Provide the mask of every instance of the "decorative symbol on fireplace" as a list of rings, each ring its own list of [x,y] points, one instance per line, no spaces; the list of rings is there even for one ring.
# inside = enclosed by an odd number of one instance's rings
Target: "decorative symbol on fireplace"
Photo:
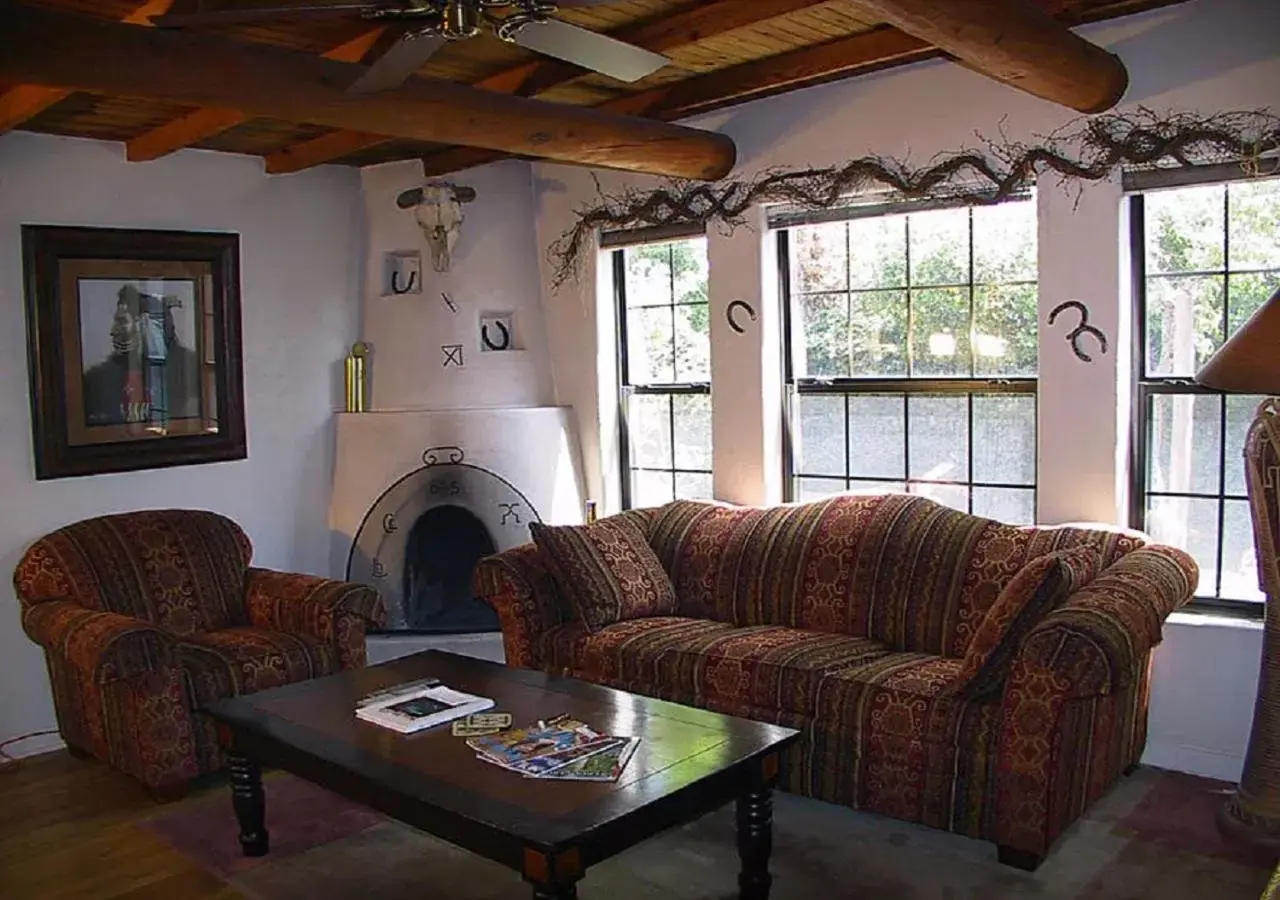
[[[511,348],[511,336],[508,324],[499,319],[481,323],[481,338],[485,349],[493,351],[504,351]],[[500,336],[495,340],[491,335],[490,327]]]
[[[506,526],[508,519],[514,517],[516,524],[521,524],[521,520],[519,510],[520,502],[510,503],[499,502],[498,506],[503,509],[501,524]]]
[[[463,354],[463,344],[445,344],[440,346],[444,355],[443,360],[443,367],[448,367],[453,366],[460,367],[464,367]]]
[[[371,567],[371,574],[374,578],[381,579],[386,577],[388,573],[386,569],[383,565],[380,560],[376,558],[372,560]]]
[[[394,513],[387,513],[382,520],[382,525],[384,532],[389,535],[395,533],[399,527],[395,517]]]
[[[445,303],[452,313],[456,314],[458,310],[456,304],[448,294],[442,291],[441,296]]]
[[[460,484],[457,480],[441,481],[438,480],[431,483],[429,487],[429,493],[434,496],[444,495],[451,496],[456,496],[462,493],[462,489]]]
[[[425,466],[432,466],[442,463],[441,454],[447,453],[442,462],[449,464],[460,464],[464,458],[464,452],[461,447],[451,446],[432,447],[425,450],[422,457]]]

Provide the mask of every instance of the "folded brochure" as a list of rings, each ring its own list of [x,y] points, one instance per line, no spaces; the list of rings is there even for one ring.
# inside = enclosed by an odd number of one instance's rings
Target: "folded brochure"
[[[623,738],[601,734],[579,720],[566,716],[560,716],[531,726],[488,736],[472,737],[467,742],[480,759],[532,778],[555,776],[567,779],[576,777],[571,773],[597,756],[608,756],[614,762],[587,768],[591,780],[613,780],[605,776],[616,768],[619,773],[630,757],[639,738]]]
[[[356,714],[361,719],[404,733],[411,733],[492,708],[494,700],[435,684],[395,693],[357,707]]]

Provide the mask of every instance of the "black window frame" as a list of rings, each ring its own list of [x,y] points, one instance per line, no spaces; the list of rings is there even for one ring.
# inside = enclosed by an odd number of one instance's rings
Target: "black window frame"
[[[853,477],[849,470],[849,396],[902,394],[904,431],[904,486],[909,492],[913,485],[959,486],[967,489],[967,510],[972,513],[975,488],[1030,490],[1034,522],[1039,499],[1038,430],[1039,410],[1038,377],[951,377],[917,378],[909,376],[886,378],[844,377],[796,377],[794,365],[793,300],[791,279],[790,228],[799,226],[937,209],[974,208],[968,202],[926,201],[868,206],[858,210],[828,211],[814,216],[780,217],[773,222],[777,236],[779,298],[782,306],[783,374],[784,383],[782,472],[784,502],[795,502],[798,497],[797,485],[801,478],[843,481],[848,491],[857,483],[898,482],[892,478]],[[974,396],[1003,395],[1030,395],[1035,402],[1032,424],[1036,450],[1031,484],[974,482]],[[957,396],[968,396],[967,472],[965,481],[910,478],[910,400],[912,396]],[[807,475],[796,471],[794,430],[799,397],[805,395],[844,395],[845,476]],[[970,292],[969,325],[972,334],[976,315],[973,291],[984,285],[973,281],[973,227],[970,219],[969,238],[969,282],[964,285]],[[904,292],[912,290],[909,264]],[[1017,196],[1015,202],[1034,202],[1031,196]],[[910,358],[912,341],[908,335],[906,351]],[[1039,291],[1038,265],[1035,283]]]
[[[667,383],[640,385],[631,384],[628,355],[626,273],[626,251],[637,245],[619,243],[610,250],[614,305],[617,327],[616,355],[618,398],[620,505],[623,510],[633,509],[633,479],[636,472],[657,472],[671,475],[673,497],[678,497],[677,476],[686,474],[714,476],[713,469],[684,469],[675,466],[675,438],[674,401],[667,403],[671,438],[671,469],[632,466],[629,421],[629,400],[637,396],[661,396],[670,397],[711,394],[710,370],[706,382]],[[701,237],[702,233],[677,232],[661,241],[647,241],[666,243]],[[675,304],[671,304],[674,316]]]
[[[1224,192],[1224,258],[1222,270],[1175,274],[1223,276],[1223,341],[1229,336],[1230,314],[1230,276],[1250,271],[1233,270],[1230,265],[1230,212],[1228,183],[1246,179],[1239,167],[1219,166],[1193,180],[1152,173],[1125,182],[1130,192],[1126,200],[1129,223],[1129,246],[1132,311],[1132,380],[1130,424],[1129,527],[1145,532],[1148,496],[1164,496],[1217,501],[1216,593],[1221,594],[1227,501],[1248,501],[1247,490],[1239,494],[1226,492],[1228,429],[1227,397],[1234,394],[1207,387],[1183,376],[1147,375],[1147,325],[1146,194],[1161,189],[1223,186]],[[1218,488],[1216,494],[1148,490],[1150,454],[1150,425],[1155,398],[1161,396],[1205,396],[1222,398],[1219,417]],[[1183,610],[1259,621],[1265,617],[1266,602],[1196,595]]]

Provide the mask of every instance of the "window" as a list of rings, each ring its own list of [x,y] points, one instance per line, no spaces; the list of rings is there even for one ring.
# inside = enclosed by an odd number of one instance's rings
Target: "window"
[[[1259,590],[1242,456],[1243,442],[1260,397],[1223,394],[1193,383],[1194,373],[1280,285],[1280,179],[1171,189],[1135,196],[1130,199],[1136,318],[1135,371],[1137,375],[1133,523],[1160,540],[1189,550],[1202,571],[1196,598],[1203,604],[1260,613],[1263,596]]]
[[[614,285],[618,305],[622,467],[622,507],[649,507],[680,499],[712,498],[712,446],[708,280],[706,240],[700,237],[626,247],[613,252]]]
[[[1035,513],[1036,457],[1037,295],[1036,210],[1030,198],[996,205],[885,213],[855,213],[853,218],[821,224],[799,224],[779,232],[783,288],[786,293],[790,433],[788,483],[793,499],[805,500],[846,491],[908,491],[926,495],[959,509],[1011,522],[1032,523]]]

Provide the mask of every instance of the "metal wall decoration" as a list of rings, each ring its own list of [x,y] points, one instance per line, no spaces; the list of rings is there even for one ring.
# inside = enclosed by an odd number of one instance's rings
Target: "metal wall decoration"
[[[441,348],[443,355],[442,367],[464,367],[463,344],[442,344]]]
[[[421,263],[421,254],[417,251],[394,251],[385,254],[386,284],[383,293],[397,295],[412,293],[417,294],[422,292]]]
[[[985,150],[940,155],[923,168],[903,161],[871,156],[824,168],[770,169],[750,181],[703,182],[678,179],[654,192],[632,189],[609,195],[601,191],[597,199],[578,212],[578,222],[551,245],[548,253],[555,266],[554,287],[575,277],[597,231],[719,222],[730,227],[741,224],[748,209],[765,203],[781,203],[804,209],[829,209],[847,205],[854,195],[888,188],[888,199],[958,199],[975,204],[993,204],[1048,180],[1042,176],[1054,172],[1064,181],[1103,181],[1122,169],[1190,168],[1215,163],[1240,162],[1248,173],[1257,174],[1265,156],[1280,148],[1280,117],[1264,112],[1239,111],[1206,116],[1188,113],[1159,114],[1143,108],[1131,113],[1083,117],[1046,136],[1039,145],[987,140]]]
[[[461,447],[449,445],[450,446],[433,447],[425,449],[422,456],[423,465],[427,467],[443,464],[461,464],[466,456]]]
[[[510,519],[514,519],[514,524],[521,524],[521,519],[519,510],[520,506],[519,502],[513,503],[499,502],[498,506],[503,510],[502,515],[502,524],[506,525]]]
[[[483,313],[480,317],[480,343],[482,352],[493,352],[508,351],[516,349],[513,340],[514,325],[512,313]]]
[[[1071,343],[1074,354],[1082,361],[1088,363],[1093,361],[1092,357],[1083,349],[1080,343],[1081,337],[1087,334],[1093,337],[1099,345],[1101,353],[1105,355],[1108,350],[1108,340],[1105,334],[1099,329],[1089,324],[1089,309],[1079,300],[1069,300],[1058,305],[1050,313],[1048,319],[1049,326],[1053,325],[1060,314],[1069,309],[1076,309],[1080,315],[1080,321],[1076,328],[1066,334],[1067,340]]]
[[[745,334],[745,327],[740,324],[735,318],[734,314],[737,309],[742,309],[753,323],[757,321],[758,317],[756,311],[750,304],[743,300],[739,299],[729,302],[726,312],[726,319],[731,329],[739,334]]]
[[[457,314],[458,309],[452,298],[445,292],[441,292],[441,296],[445,304],[453,314]]]

